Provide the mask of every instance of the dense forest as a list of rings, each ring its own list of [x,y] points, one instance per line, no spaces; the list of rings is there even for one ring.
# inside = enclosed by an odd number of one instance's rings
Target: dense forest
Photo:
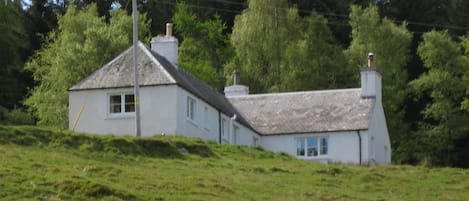
[[[383,76],[383,102],[392,143],[394,163],[419,164],[447,166],[469,167],[469,106],[469,1],[463,0],[283,0],[139,0],[138,4],[139,16],[139,39],[148,43],[151,37],[164,32],[164,24],[172,21],[175,25],[181,48],[178,64],[221,91],[224,85],[230,81],[231,73],[235,68],[241,72],[242,83],[248,84],[252,93],[310,90],[359,87],[359,68],[365,65],[367,52],[375,52],[376,64]],[[5,0],[0,3],[0,124],[36,124],[49,127],[66,128],[68,117],[68,88],[113,58],[132,43],[131,0]]]

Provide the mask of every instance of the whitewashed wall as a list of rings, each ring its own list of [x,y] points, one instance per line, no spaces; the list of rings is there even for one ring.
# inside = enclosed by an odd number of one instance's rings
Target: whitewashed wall
[[[219,114],[218,110],[205,102],[201,99],[182,88],[178,86],[177,91],[177,124],[176,133],[179,135],[195,137],[198,137],[204,140],[210,140],[218,142],[219,140],[219,128],[218,124],[219,118]],[[196,101],[195,108],[195,114],[194,121],[187,117],[187,97],[190,97]],[[207,108],[207,114],[205,114],[205,108]]]
[[[254,135],[258,140],[260,137],[256,133],[235,121],[231,122],[229,117],[197,97],[176,85],[164,85],[160,86],[140,87],[141,126],[143,136],[150,136],[163,133],[171,135],[174,134],[193,137],[198,137],[204,140],[210,140],[218,142],[220,141],[219,115],[226,120],[225,130],[224,130],[226,142],[251,146],[254,146]],[[69,128],[72,129],[75,119],[80,111],[80,107],[84,104],[84,109],[78,121],[75,131],[100,134],[129,135],[134,135],[135,129],[135,114],[124,114],[114,115],[109,113],[109,95],[124,93],[133,93],[133,88],[121,88],[119,89],[107,89],[93,90],[71,91],[69,94]],[[187,117],[187,97],[189,96],[196,101],[195,108],[195,117],[193,121]],[[239,132],[237,136],[233,138],[233,124],[239,128]]]
[[[231,142],[234,144],[244,145],[247,146],[259,146],[260,144],[260,138],[261,138],[258,134],[254,132],[250,129],[242,125],[237,122],[233,122],[233,125],[239,128],[239,133],[233,138],[236,139]],[[231,126],[232,130],[230,134],[232,136],[234,135],[233,126],[232,128]]]
[[[324,161],[331,162],[351,163],[355,164],[359,164],[359,140],[358,136],[357,131],[347,131],[343,132],[318,133],[312,134],[300,134],[282,135],[278,135],[262,136],[261,143],[262,147],[267,150],[271,150],[275,152],[283,152],[296,157],[297,138],[303,137],[316,136],[314,137],[322,136],[326,136],[329,140],[328,155],[312,159],[317,161],[324,162]],[[368,158],[367,144],[368,132],[366,131],[360,131],[362,138],[362,163],[366,162]]]
[[[81,106],[84,105],[84,109],[79,120],[75,131],[102,134],[129,135],[134,135],[135,131],[135,115],[110,115],[109,110],[109,95],[123,92],[133,93],[133,88],[121,88],[117,89],[107,89],[93,90],[71,91],[69,94],[69,128],[72,129],[73,125]],[[165,85],[161,86],[144,87],[140,88],[141,125],[143,136],[150,136],[161,133],[172,134],[176,133],[176,101],[177,85]]]
[[[186,90],[182,88],[178,87],[177,92],[177,123],[178,121],[176,133],[181,135],[194,137],[198,137],[204,140],[210,140],[218,142],[220,141],[220,137],[222,138],[222,143],[227,143],[247,145],[252,146],[254,143],[253,135],[259,137],[256,133],[242,125],[234,121],[232,122],[230,117],[223,113],[221,113],[214,107],[208,104],[204,101]],[[193,121],[187,117],[187,97],[193,98],[196,102],[195,107],[195,117]],[[224,130],[224,136],[220,136],[220,118],[226,120],[226,124]],[[233,135],[233,124],[239,128],[239,133],[235,138]]]
[[[370,121],[370,126],[369,130],[370,134],[369,138],[370,144],[369,143],[370,157],[370,163],[379,165],[384,164],[391,164],[391,149],[390,142],[384,111],[381,104],[376,104],[373,113],[372,118]]]

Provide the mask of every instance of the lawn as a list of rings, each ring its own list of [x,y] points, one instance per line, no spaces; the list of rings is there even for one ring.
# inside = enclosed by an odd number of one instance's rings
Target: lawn
[[[193,138],[159,136],[148,138],[101,136],[43,129],[34,127],[22,127],[0,126],[0,200],[467,200],[469,196],[469,170],[450,168],[435,168],[420,166],[393,165],[377,167],[363,167],[351,165],[331,164],[321,164],[298,160],[283,154],[277,154],[260,149],[231,145],[222,145]]]

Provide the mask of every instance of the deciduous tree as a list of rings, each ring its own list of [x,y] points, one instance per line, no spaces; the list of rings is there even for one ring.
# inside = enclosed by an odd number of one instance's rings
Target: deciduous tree
[[[39,84],[31,91],[31,95],[26,99],[25,103],[36,116],[39,120],[38,125],[62,128],[66,128],[68,124],[68,96],[67,89],[97,69],[110,60],[130,45],[132,40],[132,18],[123,11],[114,11],[111,15],[111,20],[107,25],[103,17],[99,17],[95,5],[91,5],[80,10],[74,6],[70,6],[65,14],[59,17],[59,21],[58,30],[51,32],[48,37],[48,43],[41,50],[37,51],[31,61],[27,63],[26,67],[29,71],[33,72],[34,78]],[[145,20],[145,16],[140,16],[139,21],[139,34],[142,40],[148,33],[148,24]]]
[[[182,37],[183,41],[180,46],[179,53],[178,64],[209,84],[218,89],[222,89],[225,83],[223,66],[233,55],[233,49],[229,41],[229,37],[223,33],[226,28],[226,26],[216,14],[213,19],[202,21],[189,10],[186,4],[178,4],[173,20],[176,26],[177,33]]]
[[[355,68],[357,72],[360,67],[366,66],[365,59],[368,52],[374,52],[376,60],[375,63],[382,75],[383,106],[385,111],[387,122],[394,154],[399,155],[400,149],[400,142],[404,141],[408,133],[406,122],[403,121],[404,113],[403,102],[406,95],[406,90],[407,76],[405,68],[409,57],[409,48],[412,37],[411,33],[407,30],[405,22],[399,25],[394,23],[386,18],[382,19],[379,15],[377,6],[371,6],[367,8],[363,8],[358,6],[351,6],[350,23],[352,27],[352,41],[350,46],[345,52],[348,58],[349,67]],[[358,84],[358,75],[356,78]]]

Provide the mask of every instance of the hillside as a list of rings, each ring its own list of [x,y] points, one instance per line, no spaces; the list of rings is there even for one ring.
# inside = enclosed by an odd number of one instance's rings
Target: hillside
[[[407,166],[363,167],[334,164],[326,165],[297,160],[288,156],[246,147],[203,142],[194,138],[160,136],[149,138],[99,136],[80,134],[64,131],[55,131],[31,127],[22,127],[0,126],[0,200],[463,200],[469,198],[469,170],[462,169],[417,167]]]

